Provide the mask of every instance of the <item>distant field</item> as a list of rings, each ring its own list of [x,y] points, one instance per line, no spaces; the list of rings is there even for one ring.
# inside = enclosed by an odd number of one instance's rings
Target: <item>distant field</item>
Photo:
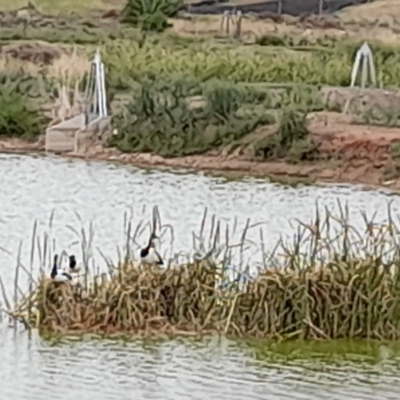
[[[125,0],[31,0],[30,2],[41,12],[52,14],[59,14],[75,12],[79,12],[84,13],[93,10],[105,9],[103,10],[121,8],[125,4]],[[28,4],[28,0],[16,0],[12,1],[8,0],[0,0],[0,10],[7,10],[20,9]]]
[[[400,18],[400,0],[376,0],[369,3],[357,6],[352,6],[344,9],[339,13],[343,19],[362,20],[366,20],[388,18],[396,19]]]
[[[74,12],[83,13],[96,9],[99,10],[115,9],[122,8],[125,3],[125,0],[31,0],[31,3],[40,11],[51,14],[61,14]],[[392,16],[392,5],[396,4],[396,10],[398,7],[400,15],[400,0],[378,0],[372,3],[362,6],[351,7],[357,9],[361,8],[365,8],[365,14],[369,14],[371,12],[377,12],[384,13],[384,9],[386,8],[386,13],[390,13]],[[28,0],[16,0],[12,1],[8,0],[0,0],[0,10],[10,10],[22,8],[28,4]],[[234,4],[249,4],[264,3],[269,0],[230,0],[229,3]],[[199,2],[202,0],[184,0],[185,3],[190,4],[194,4]],[[294,2],[301,2],[301,0],[291,0]],[[269,1],[273,2],[276,0],[271,0]]]
[[[99,10],[118,9],[122,8],[126,0],[31,0],[31,3],[41,12],[54,15],[65,14],[69,14],[72,12],[84,14],[94,10]],[[337,13],[346,21],[354,21],[383,20],[387,20],[400,19],[400,0],[376,0],[366,4],[348,7]],[[28,4],[28,0],[0,0],[0,10],[6,11],[7,10],[20,9]],[[254,4],[269,1],[267,0],[230,0],[230,4]],[[195,4],[202,0],[184,0],[185,3]],[[294,2],[301,2],[301,0],[291,0]]]

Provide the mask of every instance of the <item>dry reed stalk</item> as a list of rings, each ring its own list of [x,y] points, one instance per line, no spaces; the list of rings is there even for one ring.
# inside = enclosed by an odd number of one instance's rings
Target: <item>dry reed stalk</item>
[[[232,281],[222,291],[218,283],[226,272],[210,255],[200,261],[165,267],[145,267],[130,258],[131,250],[126,250],[115,269],[81,285],[57,284],[42,276],[37,286],[12,309],[5,294],[3,303],[7,305],[8,315],[24,321],[25,326],[33,326],[45,331],[105,334],[142,335],[187,333],[194,334],[213,332],[238,337],[323,339],[352,338],[400,339],[400,256],[399,245],[400,221],[395,221],[389,205],[387,224],[375,224],[373,216],[368,218],[364,213],[365,230],[356,230],[349,222],[349,208],[338,203],[338,214],[334,215],[327,209],[321,210],[317,205],[314,221],[308,225],[300,222],[295,239],[288,243],[281,239],[272,254],[265,254],[257,276],[243,283]],[[213,215],[209,224],[210,228],[209,248],[215,250],[219,245],[221,226]],[[155,207],[150,230],[162,230],[159,212]],[[247,221],[239,248],[242,255],[246,235],[249,230],[258,227]],[[82,252],[88,252],[92,233],[82,239]],[[199,237],[205,243],[206,210],[203,216]],[[126,221],[126,227],[129,235],[134,232]],[[83,231],[76,230],[76,234],[82,237]]]
[[[54,61],[52,65],[47,69],[49,76],[57,80],[56,90],[57,88],[57,94],[52,111],[52,121],[50,125],[61,122],[74,117],[84,112],[84,98],[79,89],[83,80],[90,70],[91,62],[85,57],[79,55],[76,46],[71,54],[62,54],[62,56]]]

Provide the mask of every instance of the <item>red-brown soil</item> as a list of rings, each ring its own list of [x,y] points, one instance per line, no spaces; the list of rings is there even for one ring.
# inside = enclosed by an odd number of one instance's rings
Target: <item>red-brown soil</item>
[[[156,155],[146,154],[123,154],[114,149],[104,147],[100,145],[94,146],[87,154],[66,154],[65,157],[74,157],[97,161],[108,161],[133,165],[146,168],[175,169],[187,169],[196,170],[236,177],[246,176],[263,177],[269,177],[277,180],[293,182],[298,181],[326,183],[345,183],[362,184],[368,187],[384,186],[396,190],[400,190],[400,169],[393,154],[393,145],[400,142],[400,128],[390,128],[361,125],[353,125],[348,122],[349,117],[334,113],[320,113],[313,116],[310,125],[310,130],[314,138],[320,145],[319,161],[312,163],[291,164],[283,161],[265,162],[250,160],[246,156],[226,155],[220,152],[206,155],[198,155],[166,159]],[[43,137],[39,142],[31,144],[14,139],[0,140],[0,152],[25,153],[39,153],[44,152],[44,142]]]

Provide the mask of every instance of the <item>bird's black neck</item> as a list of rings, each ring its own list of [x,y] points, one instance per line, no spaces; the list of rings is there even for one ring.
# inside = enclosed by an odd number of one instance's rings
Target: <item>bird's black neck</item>
[[[54,256],[53,265],[51,273],[51,277],[55,277],[57,275],[58,269],[57,263],[58,259],[58,257],[57,256]]]
[[[76,262],[75,258],[70,258],[69,263],[69,267],[72,269],[76,267]]]
[[[140,256],[142,257],[146,257],[149,253],[150,246],[149,245],[141,249]]]

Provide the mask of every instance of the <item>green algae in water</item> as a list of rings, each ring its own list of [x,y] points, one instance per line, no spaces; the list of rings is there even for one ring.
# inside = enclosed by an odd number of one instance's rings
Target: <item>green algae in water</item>
[[[253,354],[256,359],[260,361],[275,362],[290,362],[294,360],[322,361],[327,363],[346,362],[344,361],[372,364],[378,364],[390,359],[400,359],[400,343],[394,342],[386,342],[370,340],[344,340],[322,341],[299,341],[273,342],[258,340],[247,341],[247,347]]]

